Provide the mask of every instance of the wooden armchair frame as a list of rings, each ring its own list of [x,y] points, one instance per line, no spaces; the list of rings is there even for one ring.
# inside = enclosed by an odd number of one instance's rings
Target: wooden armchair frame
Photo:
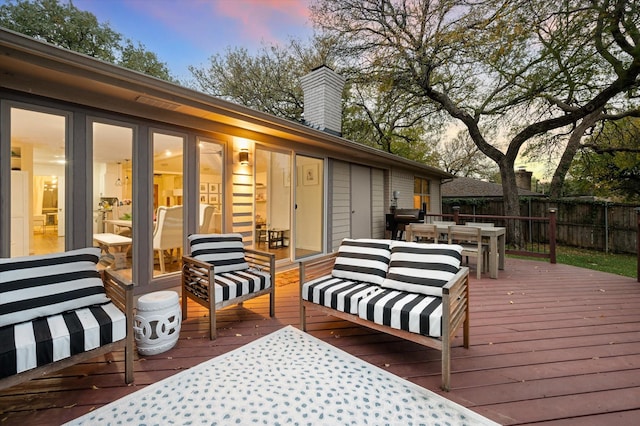
[[[216,302],[214,286],[215,278],[214,265],[196,259],[190,256],[183,256],[182,275],[182,320],[187,319],[187,302],[188,298],[193,300],[209,310],[210,314],[210,339],[215,340],[217,336],[216,323],[216,310],[235,304],[240,304],[247,300],[267,294],[271,295],[269,309],[271,318],[275,315],[275,254],[244,248],[245,259],[250,267],[269,273],[271,277],[271,286],[266,289],[224,301]],[[194,284],[207,289],[207,295],[198,290]]]
[[[134,300],[133,296],[134,284],[124,280],[106,268],[101,273],[107,295],[111,300],[126,316],[126,338],[121,340],[84,352],[32,369],[10,376],[0,380],[0,390],[37,378],[56,371],[112,352],[124,348],[125,360],[125,383],[130,385],[134,380],[134,370],[133,366],[134,352],[133,321],[133,310]]]

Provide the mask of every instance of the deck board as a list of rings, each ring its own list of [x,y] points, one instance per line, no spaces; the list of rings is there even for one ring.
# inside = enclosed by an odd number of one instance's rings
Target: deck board
[[[464,350],[460,336],[455,339],[452,354],[451,393],[440,392],[440,352],[308,309],[308,330],[311,334],[351,354],[438,393],[502,424],[587,425],[636,425],[640,410],[640,285],[633,279],[567,266],[519,259],[509,259],[498,280],[471,278],[471,348]],[[278,274],[276,318],[268,317],[268,298],[264,297],[225,309],[218,314],[218,340],[211,342],[208,337],[207,310],[190,302],[188,319],[183,324],[178,345],[166,353],[145,357],[135,356],[135,384],[126,386],[123,379],[123,352],[117,352],[0,392],[0,424],[59,424],[213,357],[223,354],[288,325],[299,326],[299,312],[297,276],[295,271]]]

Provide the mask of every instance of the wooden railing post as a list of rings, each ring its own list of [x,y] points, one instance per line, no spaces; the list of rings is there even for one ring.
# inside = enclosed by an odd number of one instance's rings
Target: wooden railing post
[[[557,226],[556,209],[552,208],[549,211],[549,245],[550,263],[556,264],[556,232]]]
[[[459,222],[459,216],[460,206],[456,206],[458,205],[452,207],[453,211],[453,220],[457,225]]]
[[[636,228],[637,232],[637,281],[640,282],[640,207],[638,207],[637,209],[636,207],[637,217],[637,224]]]

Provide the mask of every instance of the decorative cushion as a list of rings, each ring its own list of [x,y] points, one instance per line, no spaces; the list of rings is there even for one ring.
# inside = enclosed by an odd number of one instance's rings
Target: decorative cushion
[[[0,259],[0,327],[27,321],[93,305],[108,303],[110,299],[106,296],[103,282],[96,266],[100,256],[100,249],[92,247],[59,253],[43,255]]]
[[[302,299],[308,301],[347,313],[354,314],[358,314],[358,304],[360,300],[370,294],[382,290],[378,285],[347,280],[340,278],[327,275],[308,282],[303,285],[302,292]]]
[[[238,271],[231,271],[218,274],[215,274],[215,302],[217,303],[260,291],[271,287],[273,282],[269,273],[252,269]],[[208,299],[209,293],[208,283],[204,281],[194,281],[188,284],[188,290],[199,297],[204,299]]]
[[[245,261],[244,252],[244,245],[241,234],[237,233],[233,234],[191,234],[188,239],[191,249],[191,256],[199,260],[210,263],[214,265],[214,273],[220,273],[248,269],[250,265]]]
[[[368,239],[344,239],[339,248],[332,273],[333,277],[343,278],[349,280],[359,281],[381,285],[386,275],[389,263],[390,253],[389,245],[390,241],[386,240]]]
[[[89,307],[0,328],[0,363],[0,378],[6,377],[47,364],[124,339],[126,335],[126,316],[112,302],[104,305]]]
[[[460,269],[462,247],[458,245],[440,244],[425,244],[409,242],[394,241],[391,245],[391,258],[387,276],[381,285],[386,288],[441,297],[442,293],[442,288]]]
[[[359,304],[358,309],[360,318],[397,329],[434,337],[442,337],[442,298],[420,294],[381,289],[381,291],[362,299]]]

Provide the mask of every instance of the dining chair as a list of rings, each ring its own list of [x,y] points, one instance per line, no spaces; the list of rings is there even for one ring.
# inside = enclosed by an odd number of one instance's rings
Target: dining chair
[[[458,244],[463,247],[462,256],[467,256],[467,264],[468,262],[468,257],[473,256],[477,257],[477,279],[481,279],[481,272],[487,272],[489,263],[489,251],[487,246],[482,243],[481,227],[458,225],[452,225],[448,227],[448,240],[449,244]]]
[[[175,248],[178,252],[183,244],[183,206],[180,205],[171,207],[161,206],[157,208],[157,221],[153,236],[153,250],[158,252],[159,261],[161,273],[165,274],[165,252],[169,252],[171,262],[173,257],[171,253]]]
[[[408,227],[406,234],[406,241],[412,242],[417,240],[420,242],[429,242],[438,243],[439,234],[437,230],[437,226],[433,224],[417,223],[411,223]]]
[[[214,206],[200,203],[200,217],[199,215],[200,220],[199,233],[214,233],[214,222],[213,218],[214,216],[215,210]]]

